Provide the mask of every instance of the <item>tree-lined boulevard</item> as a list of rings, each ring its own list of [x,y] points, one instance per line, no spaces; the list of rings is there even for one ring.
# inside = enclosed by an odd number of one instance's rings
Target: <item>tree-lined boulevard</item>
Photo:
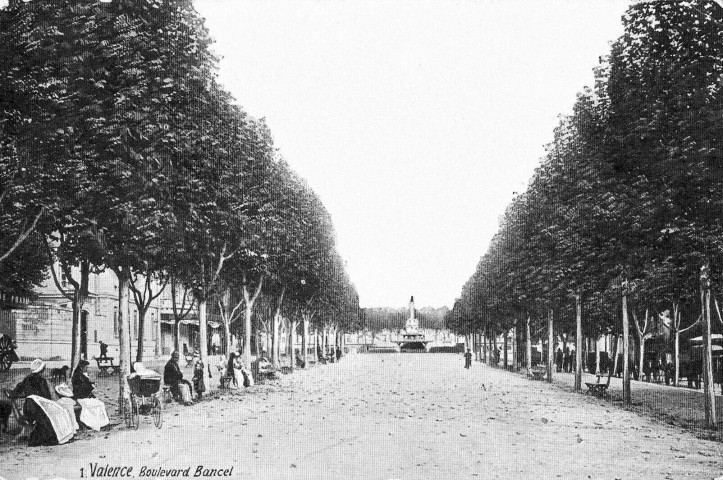
[[[695,438],[690,434],[638,414],[613,407],[590,396],[577,395],[564,385],[531,382],[525,377],[475,362],[470,370],[464,369],[461,354],[371,354],[344,357],[340,363],[320,366],[283,377],[280,381],[189,407],[170,407],[162,430],[157,430],[147,421],[137,431],[127,429],[57,447],[42,447],[30,451],[20,448],[3,453],[3,477],[12,480],[28,477],[27,461],[33,461],[32,476],[39,478],[80,478],[80,469],[95,461],[102,465],[156,468],[232,468],[235,478],[264,479],[335,478],[339,479],[540,478],[644,479],[717,478],[723,470],[723,444]]]
[[[38,288],[51,281],[72,312],[69,351],[51,358],[74,369],[88,352],[87,316],[92,276],[110,272],[115,276],[119,376],[98,380],[112,423],[102,433],[80,432],[74,443],[29,449],[22,440],[2,434],[0,480],[127,476],[167,478],[200,471],[199,477],[266,478],[713,478],[723,475],[719,383],[723,389],[723,319],[720,309],[723,275],[723,7],[715,0],[635,2],[622,17],[624,31],[594,69],[596,83],[578,93],[571,115],[563,115],[526,190],[516,195],[500,219],[499,228],[452,308],[423,308],[417,320],[412,298],[408,312],[389,307],[360,309],[358,292],[339,249],[332,217],[318,194],[279,152],[267,122],[249,114],[219,81],[213,37],[191,0],[12,0],[0,10],[0,304],[19,311],[39,298]],[[186,406],[165,403],[163,428],[127,429],[120,421],[131,402],[127,379],[134,361],[146,361],[161,370],[169,352],[160,352],[160,325],[145,317],[164,290],[170,292],[174,351],[181,350],[181,326],[196,322],[186,373],[195,361],[207,394]],[[466,336],[466,344],[445,346],[435,351],[468,351],[479,360],[466,370],[461,355],[446,353],[394,353],[405,318],[450,340],[450,332]],[[228,380],[243,367],[215,356],[240,350],[244,367],[261,379],[260,358],[267,353],[270,379],[228,391]],[[219,353],[208,338],[212,323],[224,329]],[[677,388],[681,379],[702,379],[702,392]],[[366,343],[345,349],[345,334],[359,332]],[[384,345],[372,350],[365,340],[384,330]],[[338,350],[342,360],[328,364],[319,357]],[[14,319],[14,330],[40,331]],[[433,341],[415,330],[422,350]],[[147,337],[154,335],[155,351],[147,352]],[[18,380],[4,376],[0,388]],[[663,369],[671,387],[657,378]]]

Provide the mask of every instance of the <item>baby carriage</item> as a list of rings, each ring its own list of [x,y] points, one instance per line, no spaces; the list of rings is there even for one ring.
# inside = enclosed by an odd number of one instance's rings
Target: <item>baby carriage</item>
[[[161,375],[154,371],[147,369],[138,361],[134,366],[135,373],[130,374],[127,378],[130,389],[130,399],[126,400],[124,411],[126,426],[137,429],[139,425],[139,418],[140,414],[146,415],[150,414],[156,427],[161,429],[162,423],[162,404],[158,396],[161,380]]]

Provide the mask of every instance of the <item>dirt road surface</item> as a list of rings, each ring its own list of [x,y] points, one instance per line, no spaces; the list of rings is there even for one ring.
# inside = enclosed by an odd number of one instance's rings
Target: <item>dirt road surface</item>
[[[533,478],[652,479],[677,478],[712,479],[723,476],[723,443],[696,438],[680,429],[628,412],[593,397],[565,392],[559,388],[476,363],[467,371],[459,354],[372,354],[345,356],[338,364],[323,365],[284,376],[280,380],[187,407],[172,405],[164,412],[164,425],[159,431],[143,416],[138,431],[116,426],[112,431],[56,447],[18,448],[5,452],[0,459],[0,478],[11,480],[34,478],[124,478],[107,474],[129,473],[127,467],[133,467],[129,478],[185,478],[151,470],[150,476],[140,476],[141,469],[187,469],[191,479],[201,465],[200,478],[277,479],[488,479]]]

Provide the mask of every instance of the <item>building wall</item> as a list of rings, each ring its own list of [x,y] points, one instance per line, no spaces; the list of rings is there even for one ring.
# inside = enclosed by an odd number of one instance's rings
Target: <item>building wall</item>
[[[69,361],[71,352],[72,303],[59,292],[51,277],[38,290],[39,299],[26,308],[0,311],[0,333],[7,333],[18,342],[17,354],[22,358],[39,358]],[[87,314],[87,358],[91,358],[100,354],[99,341],[109,344],[108,355],[117,358],[119,353],[118,282],[114,273],[105,271],[97,274],[91,273],[89,281],[89,297],[82,309]],[[171,349],[173,344],[172,330],[165,328],[159,337],[158,332],[161,313],[171,312],[170,293],[164,291],[161,296],[153,301],[145,316],[144,359],[154,358],[157,341]],[[130,307],[131,353],[133,359],[136,355],[138,334],[138,312],[131,293]],[[62,286],[73,289],[59,272],[59,265],[55,269]],[[181,328],[182,342],[191,343],[187,336],[190,330]],[[74,278],[79,278],[79,269],[73,269]],[[155,282],[154,291],[161,287]]]

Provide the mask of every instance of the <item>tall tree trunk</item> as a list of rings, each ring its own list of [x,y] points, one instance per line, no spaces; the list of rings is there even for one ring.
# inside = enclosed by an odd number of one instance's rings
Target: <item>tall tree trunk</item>
[[[138,334],[137,343],[136,362],[143,362],[144,344],[144,332],[145,316],[147,312],[147,309],[138,308]]]
[[[508,342],[508,336],[509,330],[507,330],[504,335],[503,344],[503,350],[504,348],[503,357],[503,365],[505,370],[507,370],[508,366],[508,354],[507,350]]]
[[[512,371],[519,371],[519,362],[518,355],[519,357],[518,348],[518,330],[517,326],[519,320],[515,319],[514,324],[512,331],[513,331],[512,340]]]
[[[71,366],[71,371],[74,371],[81,359],[81,323],[82,311],[87,300],[89,293],[90,262],[86,260],[80,261],[80,283],[74,292],[72,305],[73,313],[72,325]]]
[[[123,413],[125,405],[125,399],[130,399],[130,392],[127,381],[127,377],[130,373],[130,364],[131,360],[130,347],[130,343],[128,333],[130,331],[129,306],[129,296],[130,292],[129,287],[130,281],[127,269],[123,268],[116,268],[115,271],[118,281],[119,287],[119,309],[118,313],[119,331],[119,367],[120,371],[119,376],[119,411]]]
[[[552,382],[554,358],[554,343],[553,320],[553,311],[550,307],[548,310],[548,355],[546,368],[547,380],[548,384]]]
[[[576,310],[576,357],[574,389],[575,392],[581,392],[582,368],[582,304],[581,295],[578,290],[575,296]]]
[[[264,276],[262,275],[253,294],[249,291],[246,281],[246,276],[244,273],[242,290],[245,303],[244,320],[244,343],[243,359],[248,369],[251,365],[251,345],[252,323],[252,318],[253,306],[261,291],[264,280]],[[255,336],[257,353],[258,355],[258,328]]]
[[[178,319],[174,321],[173,338],[174,336],[174,351],[180,352],[181,351],[180,340],[180,319]]]
[[[599,337],[598,339],[594,339],[595,355],[595,373],[600,373],[600,351],[598,343],[599,343]]]
[[[680,367],[680,333],[679,328],[676,327],[675,331],[674,344],[674,355],[675,375],[673,380],[673,384],[675,387],[679,387]]]
[[[154,327],[156,331],[156,336],[154,354],[157,359],[162,355],[161,342],[162,337],[161,322],[160,312],[157,311],[157,319],[156,323]]]
[[[289,365],[292,370],[295,368],[295,350],[294,346],[298,321],[289,319],[289,333],[288,331],[289,338],[288,343]]]
[[[304,363],[304,368],[308,368],[309,364],[308,354],[309,342],[309,320],[307,314],[302,314],[302,328],[303,326],[302,335],[302,352]]]
[[[223,323],[224,333],[224,350],[222,353],[228,357],[229,354],[230,356],[231,348],[231,343],[230,326],[228,322],[224,321]]]
[[[643,337],[639,337],[638,342],[638,353],[639,357],[638,368],[638,377],[640,381],[643,381],[644,363],[644,359],[645,343],[646,339],[643,335]],[[651,378],[646,379],[649,381]]]
[[[623,351],[623,406],[631,406],[631,389],[630,380],[629,357],[629,323],[627,301],[627,280],[624,280],[622,287],[622,317]]]
[[[482,361],[485,363],[489,363],[489,361],[487,357],[487,337],[489,337],[487,329],[487,327],[485,327],[484,331],[484,335],[481,340],[482,346]]]
[[[271,351],[271,355],[272,357],[271,361],[274,368],[279,368],[280,351],[279,353],[280,339],[280,330],[281,316],[280,311],[277,311],[272,320],[272,328]]]
[[[531,319],[528,313],[526,320],[526,363],[527,375],[530,376],[532,372],[531,373],[532,367],[532,358],[531,336],[530,323]]]
[[[710,305],[710,290],[709,267],[708,262],[701,269],[700,285],[701,283],[701,299],[703,310],[702,314],[703,328],[703,378],[704,386],[705,406],[706,426],[709,428],[717,428],[714,382],[712,366],[711,324]]]
[[[209,386],[208,369],[208,349],[207,326],[207,302],[206,298],[198,300],[199,326],[199,337],[200,360],[204,366],[203,371],[203,382],[205,386]]]

